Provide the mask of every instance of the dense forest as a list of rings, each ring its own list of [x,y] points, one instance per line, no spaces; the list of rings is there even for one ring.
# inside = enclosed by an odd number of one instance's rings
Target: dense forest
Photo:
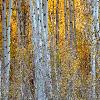
[[[100,4],[99,0],[0,0],[0,100],[100,100]]]

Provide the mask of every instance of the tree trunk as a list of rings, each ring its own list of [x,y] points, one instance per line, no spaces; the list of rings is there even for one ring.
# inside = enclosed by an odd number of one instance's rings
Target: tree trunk
[[[35,72],[36,80],[35,84],[36,88],[36,99],[41,100],[46,100],[51,98],[51,74],[50,76],[51,72],[50,72],[51,70],[49,64],[49,55],[47,47],[48,47],[47,43],[49,42],[47,42],[48,38],[47,40],[48,31],[47,26],[48,28],[47,21],[47,1],[37,0],[35,1],[35,5],[33,7],[32,1],[30,0],[30,12],[32,23],[32,24],[33,40],[32,38],[34,46],[35,65]],[[46,11],[43,10],[42,5],[44,6]],[[45,21],[42,20],[46,19],[45,20]]]
[[[60,65],[61,67],[60,63],[60,59],[59,48],[59,0],[57,0],[56,3],[56,63],[55,61],[56,65],[55,73],[56,75],[56,83],[57,91],[56,89],[57,93],[56,96],[56,100],[60,100],[60,86],[61,74],[61,70]]]
[[[35,99],[41,100],[45,100],[46,99],[45,88],[44,74],[45,72],[43,71],[45,71],[43,67],[43,63],[42,60],[43,62],[42,47],[41,32],[40,18],[39,7],[39,2],[40,1],[36,0],[35,4],[36,2],[35,6],[33,6],[33,2],[30,0],[30,12],[32,24],[32,31],[34,35],[32,36],[34,36],[32,40],[33,40],[34,48],[35,63],[35,74],[36,78],[35,83],[36,89],[35,93],[36,95]]]
[[[23,0],[18,0],[17,3],[17,11],[18,9],[17,14],[17,21],[18,25],[17,23],[18,27],[18,51],[19,49],[18,53],[18,57],[19,65],[18,63],[19,69],[19,79],[20,83],[18,84],[19,90],[18,88],[19,94],[18,92],[19,98],[19,99],[23,100],[24,98],[24,91],[23,88],[24,90],[23,76],[23,68],[24,70],[23,65],[24,59],[23,61],[23,56],[20,56],[24,54],[21,52],[20,54],[20,50],[23,50],[23,46],[24,48],[23,43],[22,37],[24,30],[24,26],[23,21],[24,23],[23,17],[22,6]]]
[[[11,28],[11,23],[12,9],[12,2],[13,4],[12,0],[9,0],[9,11],[7,12],[9,12],[8,16],[7,25],[7,73],[6,71],[7,75],[7,80],[6,78],[7,84],[6,91],[8,91],[8,96],[9,94],[9,89],[10,81],[9,83],[10,79],[9,81],[10,77],[10,47],[11,39],[10,41],[11,36],[10,38]]]
[[[97,51],[96,47],[97,43],[96,34],[100,33],[99,32],[99,0],[93,0],[93,23],[92,27],[93,31],[92,36],[92,41],[91,54],[91,60],[92,74],[92,83],[93,81],[92,86],[93,100],[96,100],[96,86],[95,88],[96,82],[96,55]]]
[[[44,65],[46,73],[45,79],[46,83],[45,82],[46,87],[46,91],[45,89],[48,99],[52,99],[52,91],[51,78],[51,67],[49,63],[50,63],[50,54],[48,48],[48,1],[46,0],[42,0],[43,13],[42,17],[43,15],[43,25],[44,29],[43,40],[43,53],[44,59],[43,57],[44,61]]]
[[[67,0],[64,0],[64,14],[65,26],[65,40],[68,41],[68,15],[67,8],[68,10],[67,4]]]
[[[1,100],[1,66],[2,66],[2,61],[0,60],[0,100]],[[1,58],[0,58],[1,59]]]
[[[75,20],[74,7],[74,1],[73,0],[69,0],[69,9],[70,13],[69,17],[70,25],[70,44],[71,56],[75,57],[76,55],[76,33]]]
[[[7,40],[6,27],[6,0],[2,0],[2,28],[3,42],[3,50],[4,52],[3,53],[4,63],[2,67],[2,73],[1,71],[2,77],[2,85],[1,83],[2,90],[1,91],[2,95],[2,99],[7,100],[8,98],[8,93],[6,89],[8,86],[7,80],[8,82],[7,70],[10,70],[8,69],[7,68],[7,62],[8,64],[7,55]]]

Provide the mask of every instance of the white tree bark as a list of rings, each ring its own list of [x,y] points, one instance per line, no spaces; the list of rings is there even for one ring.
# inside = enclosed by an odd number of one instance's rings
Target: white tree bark
[[[8,16],[7,27],[7,43],[8,55],[8,67],[10,70],[10,42],[11,44],[10,37],[10,33],[11,29],[10,31],[11,28],[11,24],[10,26],[11,22],[12,10],[12,2],[13,4],[12,0],[9,0],[9,11],[7,12],[9,12]],[[8,73],[9,73],[9,72],[8,71]]]
[[[46,92],[48,99],[52,99],[52,91],[51,78],[51,67],[49,63],[50,63],[50,54],[48,48],[48,1],[46,0],[42,0],[43,14],[42,12],[43,20],[43,26],[44,30],[43,34],[44,32],[43,37],[43,54],[44,58],[43,56],[44,61],[44,65],[46,73],[45,77],[46,85],[45,83],[46,87]]]
[[[6,0],[3,0],[2,3],[2,23],[3,27],[2,25],[3,31],[2,30],[3,34],[3,42],[4,56],[4,67],[2,69],[2,78],[3,76],[2,85],[3,85],[2,88],[3,88],[2,91],[2,97],[4,100],[8,100],[9,90],[9,78],[10,74],[9,76],[10,66],[10,23],[12,12],[12,0],[9,1],[9,9],[8,14],[7,27],[6,24]]]
[[[46,17],[45,22],[46,20],[47,21],[47,16],[46,14],[43,13],[42,4],[45,6],[47,6],[47,1],[42,2],[42,0],[36,0],[34,3],[35,3],[33,7],[33,4],[32,0],[30,0],[30,12],[32,24],[33,39],[32,39],[34,47],[35,63],[35,73],[36,79],[35,83],[36,89],[36,99],[39,100],[49,100],[47,99],[51,98],[51,80],[50,82],[51,78],[50,73],[49,58],[48,59],[49,54],[47,48],[47,37],[48,33],[47,26],[48,28],[47,23],[47,22],[46,23],[46,24],[45,26],[43,21],[44,17],[44,14]],[[44,3],[46,4],[43,4]],[[47,9],[46,10],[47,12]]]
[[[91,61],[92,75],[92,79],[93,79],[92,83],[93,81],[92,85],[93,89],[92,87],[93,99],[94,100],[96,100],[96,88],[95,90],[96,86],[95,88],[96,82],[95,84],[96,80],[96,51],[97,53],[96,45],[97,43],[96,34],[99,33],[99,0],[93,0],[93,21],[92,30],[93,28],[92,32],[93,30],[92,37],[92,41],[91,54]]]
[[[39,18],[40,20],[39,13],[39,2],[40,1],[36,0],[35,5],[34,7],[32,4],[33,2],[30,0],[30,13],[32,21],[32,28],[33,30],[32,31],[34,34],[33,40],[35,57],[35,72],[36,80],[35,84],[36,88],[36,99],[39,100],[46,100],[45,88],[44,73],[43,65],[42,62],[43,64],[42,60],[43,58],[42,55],[43,57],[42,52],[42,42],[41,38],[40,34],[41,36],[40,32],[41,28],[40,24],[39,20],[40,22]],[[34,21],[35,20],[37,21]]]
[[[11,22],[12,10],[12,2],[13,4],[12,0],[9,0],[9,9],[8,14],[7,27],[7,68],[6,73],[7,77],[6,82],[7,80],[7,85],[6,90],[8,93],[7,95],[9,95],[9,86],[10,82],[9,83],[10,73],[10,45],[11,41],[10,40],[11,26]]]
[[[7,100],[8,99],[7,94],[6,88],[7,86],[6,80],[7,78],[6,74],[7,66],[7,38],[6,34],[7,36],[6,31],[6,0],[2,0],[2,27],[3,41],[3,50],[4,52],[3,53],[4,63],[2,67],[2,73],[1,71],[2,77],[2,81],[1,88],[2,86],[1,90],[2,89],[1,91],[2,95],[2,99]]]

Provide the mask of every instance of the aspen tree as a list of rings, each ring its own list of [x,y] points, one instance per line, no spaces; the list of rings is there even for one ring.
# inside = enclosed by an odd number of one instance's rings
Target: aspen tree
[[[4,67],[2,67],[2,75],[5,75],[1,77],[3,77],[2,80],[2,86],[3,84],[2,89],[3,87],[2,92],[2,98],[6,100],[8,99],[9,91],[9,80],[10,74],[9,76],[10,66],[10,25],[11,21],[12,9],[12,0],[9,1],[9,12],[8,10],[9,14],[8,13],[7,27],[6,24],[6,18],[7,20],[6,15],[6,0],[2,0],[2,26],[3,24],[2,28],[3,32],[2,30],[3,34],[3,43],[4,57]]]
[[[10,34],[11,36],[11,21],[12,11],[12,7],[13,1],[11,0],[9,0],[9,9],[8,14],[9,12],[8,16],[7,25],[7,77],[6,82],[7,80],[7,85],[8,85],[6,89],[8,92],[9,95],[9,91],[10,81],[9,83],[10,79],[10,71],[9,73],[10,69],[10,60],[11,62],[10,57],[10,48],[11,38]]]
[[[93,23],[92,27],[93,31],[92,36],[92,41],[91,54],[91,62],[92,74],[92,78],[93,82],[92,80],[93,84],[92,82],[92,87],[93,99],[96,100],[96,53],[97,51],[96,46],[97,42],[96,35],[97,34],[99,33],[99,0],[93,0]]]
[[[20,49],[22,47],[23,47],[22,41],[22,37],[21,37],[23,33],[23,29],[24,31],[23,27],[24,29],[23,25],[22,12],[22,0],[18,0],[17,3],[17,10],[18,10],[17,14],[18,20],[17,18],[18,28],[18,40]]]
[[[0,58],[0,60],[0,100],[1,98],[1,70],[2,62]]]
[[[38,0],[34,1],[35,5],[33,7],[32,1],[30,0],[30,12],[32,23],[32,28],[34,36],[32,40],[33,40],[34,48],[35,64],[35,72],[36,80],[35,84],[36,88],[36,98],[39,100],[46,100],[51,98],[51,78],[50,74],[51,74],[50,70],[49,61],[50,58],[47,57],[49,57],[47,47],[48,49],[47,42],[48,44],[47,39],[48,32],[47,27],[48,27],[47,22],[47,8],[45,8],[46,12],[46,14],[44,11],[42,7],[42,5],[46,7],[47,7],[47,1]],[[43,20],[45,16],[45,23]]]
[[[6,0],[2,0],[2,28],[3,42],[3,52],[4,50],[3,55],[4,64],[3,65],[1,75],[2,73],[2,81],[1,88],[2,86],[1,91],[2,99],[8,100],[7,99],[9,98],[7,97],[6,96],[7,92],[6,94],[6,79],[5,72],[6,74],[6,69],[5,69],[7,65],[7,43],[6,45],[7,41],[6,30]],[[4,75],[4,76],[3,77],[3,75]]]
[[[22,53],[20,56],[20,49],[23,47],[21,39],[21,35],[23,31],[23,27],[22,14],[21,3],[22,5],[22,0],[17,0],[17,8],[16,6],[17,10],[17,19],[18,33],[18,49],[19,47],[18,54],[18,58],[19,66],[18,64],[19,68],[19,75],[18,73],[20,84],[18,84],[19,86],[17,87],[19,87],[18,91],[20,91],[19,96],[18,94],[18,98],[23,99],[23,89],[22,82],[23,84],[22,75],[22,67],[24,67],[20,64],[22,64],[22,58],[21,57]]]
[[[43,26],[44,30],[43,35],[43,54],[44,58],[43,56],[44,61],[44,65],[46,73],[45,79],[46,83],[45,86],[46,84],[46,92],[48,99],[52,99],[52,91],[51,78],[51,67],[49,63],[50,63],[50,54],[48,48],[48,0],[42,0],[42,4],[43,12],[42,14],[43,18]]]
[[[70,54],[71,60],[70,58],[71,61],[69,62],[73,62],[76,57],[76,47],[77,49],[76,44],[76,26],[75,19],[76,21],[75,17],[75,13],[74,9],[75,11],[74,5],[75,7],[74,2],[74,0],[68,0],[69,10],[69,27],[70,37],[70,41],[69,39],[70,43]],[[71,80],[69,80],[68,84],[69,84],[68,88],[69,87],[68,91],[69,91],[68,95],[68,99],[71,100],[74,96],[73,97],[74,91],[72,90],[75,90],[71,87],[73,87],[73,81]],[[73,67],[72,65],[71,67]]]
[[[11,22],[12,10],[12,2],[13,4],[12,0],[9,0],[9,9],[8,14],[9,12],[8,16],[7,25],[7,46],[8,52],[7,50],[8,54],[8,69],[10,69],[10,43],[11,43],[10,39],[11,27]],[[8,71],[7,73],[9,73]]]
[[[56,42],[55,40],[56,44],[56,63],[55,61],[56,65],[56,72],[55,70],[56,78],[56,83],[57,91],[56,94],[57,92],[56,96],[56,100],[59,100],[60,98],[60,84],[61,74],[60,70],[61,72],[60,65],[60,60],[59,47],[59,0],[57,0],[56,3]]]
[[[42,43],[40,31],[41,30],[40,27],[41,29],[40,22],[39,7],[39,1],[35,1],[34,3],[36,4],[33,6],[33,2],[31,0],[30,1],[30,12],[32,24],[32,32],[34,33],[33,37],[34,36],[32,40],[33,40],[34,48],[35,63],[35,75],[36,79],[35,84],[36,89],[35,93],[36,97],[35,98],[39,100],[46,100],[45,87],[44,70],[42,66],[43,66],[42,61],[43,60],[42,55],[43,57],[42,52]]]
[[[72,55],[70,56],[76,56],[76,31],[75,22],[76,18],[75,20],[74,7],[74,1],[72,0],[68,0],[69,4],[69,8],[70,16],[69,14],[70,27],[70,47]]]

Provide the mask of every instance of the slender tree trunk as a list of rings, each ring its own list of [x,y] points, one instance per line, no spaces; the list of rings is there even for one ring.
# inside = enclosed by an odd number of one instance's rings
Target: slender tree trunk
[[[43,44],[41,30],[41,25],[40,20],[43,20],[41,19],[40,18],[40,14],[42,14],[38,11],[40,11],[40,6],[39,8],[40,5],[39,0],[36,0],[35,11],[36,17],[35,15],[36,21],[36,38],[35,36],[36,40],[36,44],[34,45],[36,45],[35,52],[36,50],[35,54],[35,58],[36,62],[35,60],[36,71],[35,69],[36,73],[36,82],[37,96],[38,100],[46,100],[47,99],[45,91],[45,68],[43,68],[43,60],[44,62],[43,57]],[[37,10],[38,13],[36,13]]]
[[[65,40],[68,41],[68,17],[67,8],[68,10],[67,4],[67,0],[64,0],[64,12],[65,24]]]
[[[69,28],[70,32],[70,56],[72,61],[70,62],[74,61],[72,60],[75,59],[76,55],[76,29],[75,16],[74,9],[75,11],[74,6],[74,0],[68,0],[69,6],[69,14],[70,12],[69,16],[69,20],[70,24]],[[71,80],[70,79],[68,83],[69,83],[69,97],[68,95],[69,100],[73,99],[73,92],[74,94],[73,88],[70,88],[71,87],[75,87],[73,85],[73,81]],[[73,67],[72,65],[71,67]]]
[[[43,26],[44,28],[43,41],[44,39],[43,44],[43,53],[44,59],[43,57],[44,61],[44,65],[46,73],[45,79],[46,83],[45,82],[46,87],[46,91],[45,89],[48,99],[52,99],[52,91],[51,78],[51,67],[49,63],[50,63],[50,54],[48,48],[48,1],[46,0],[42,0],[42,3],[43,7],[42,5],[43,9]]]
[[[92,90],[93,96],[93,100],[95,100],[96,94],[95,86],[96,76],[96,60],[95,62],[96,54],[96,42],[94,34],[92,37],[93,38],[91,52],[91,60],[92,74]]]
[[[3,43],[4,57],[4,66],[2,68],[2,86],[3,84],[2,89],[3,87],[2,92],[2,99],[8,100],[6,99],[8,99],[9,91],[9,80],[10,74],[9,76],[10,66],[10,21],[11,23],[10,19],[11,21],[12,9],[12,0],[9,1],[9,9],[8,13],[9,11],[7,23],[7,28],[6,25],[6,0],[2,0],[2,26],[3,24],[2,28],[3,32],[2,30],[3,34]]]
[[[74,1],[73,0],[69,0],[69,9],[70,13],[69,17],[70,25],[70,46],[71,54],[73,55],[70,55],[75,57],[76,55],[76,33],[75,20],[74,7]]]
[[[4,62],[2,69],[2,73],[1,71],[2,75],[2,86],[1,84],[2,89],[1,94],[2,92],[2,99],[7,100],[8,99],[8,95],[6,94],[8,94],[6,90],[7,85],[8,85],[6,80],[7,78],[7,72],[6,74],[7,68],[7,62],[8,64],[7,59],[7,40],[6,27],[6,0],[2,0],[2,28],[3,42],[3,52],[4,50],[3,54]]]
[[[23,45],[22,34],[23,36],[24,29],[23,20],[24,22],[23,17],[22,6],[23,0],[17,0],[17,11],[18,9],[17,13],[17,17],[18,29],[18,48],[19,52],[18,50],[18,55],[19,65],[18,63],[19,69],[19,77],[20,75],[19,79],[20,83],[18,87],[19,87],[18,92],[19,90],[19,94],[17,95],[19,95],[19,99],[23,100],[24,98],[24,94],[23,87],[24,89],[23,82],[23,61],[24,63],[23,59],[23,55],[22,57],[23,54],[22,51],[20,55],[20,50],[23,49],[24,46]]]
[[[50,60],[49,55],[47,47],[48,48],[47,42],[48,44],[47,40],[49,39],[47,39],[48,31],[47,26],[48,28],[47,21],[47,1],[37,0],[33,3],[35,3],[34,7],[31,0],[30,1],[30,12],[32,23],[32,31],[34,35],[32,36],[34,36],[32,40],[33,40],[34,47],[35,63],[35,72],[36,80],[35,84],[36,88],[36,99],[41,100],[46,100],[51,98],[51,77],[50,73],[51,75],[50,69],[51,71],[49,64],[49,58]],[[44,6],[46,11],[44,11],[43,7],[42,9],[42,5]],[[44,20],[45,18],[45,22]]]
[[[74,35],[73,28],[73,9],[72,0],[69,0],[69,5],[70,17],[69,16],[70,24],[70,46],[71,52],[73,49],[73,35],[74,37],[73,33]]]
[[[69,9],[70,15],[69,16],[70,28],[69,26],[70,34],[70,53],[71,59],[73,57],[74,53],[74,49],[73,45],[74,47],[73,43],[74,39],[74,34],[73,21],[73,7],[72,0],[68,0],[69,4]],[[71,100],[72,98],[72,94],[73,92],[71,86],[72,88],[73,84],[71,80],[69,80],[68,83],[68,100]],[[71,65],[71,67],[72,67],[72,66]]]
[[[0,100],[1,100],[1,67],[2,67],[2,61],[0,60]],[[0,58],[1,59],[1,58]]]
[[[8,91],[8,96],[9,94],[9,89],[10,81],[9,83],[10,79],[9,81],[10,77],[10,47],[11,39],[10,41],[11,36],[10,38],[11,28],[11,23],[12,9],[12,2],[13,4],[12,0],[9,0],[9,11],[7,12],[9,12],[8,16],[7,25],[7,73],[6,71],[7,75],[7,80],[6,78],[7,84],[6,91]]]
[[[74,47],[75,57],[77,57],[77,40],[76,27],[76,19],[75,6],[75,0],[73,0],[73,19],[74,17],[73,22],[74,26],[73,24],[74,30],[74,35],[73,33],[74,37]]]
[[[99,32],[99,0],[93,0],[93,26],[92,24],[93,28],[92,26],[93,31],[92,36],[92,41],[91,54],[91,60],[92,74],[92,80],[93,78],[92,83],[93,81],[92,86],[93,100],[96,100],[96,55],[97,51],[96,47],[97,43],[96,34],[100,33]]]
[[[32,31],[34,35],[32,36],[34,36],[32,40],[33,40],[34,48],[35,63],[35,73],[36,79],[35,83],[36,89],[35,93],[36,95],[35,99],[40,100],[46,100],[45,87],[45,82],[44,75],[45,71],[43,67],[43,61],[42,63],[43,59],[42,48],[41,31],[40,18],[39,8],[40,10],[39,5],[39,1],[37,0],[35,1],[35,5],[33,7],[33,2],[30,0],[30,12],[32,23]]]
[[[60,100],[60,84],[61,74],[60,70],[61,72],[60,65],[60,60],[59,47],[59,0],[57,0],[56,3],[56,72],[55,70],[56,76],[56,83],[57,87],[56,85],[57,89],[56,100]]]
[[[19,44],[18,44],[21,49],[23,46],[23,41],[22,36],[24,32],[24,26],[23,21],[24,23],[23,17],[22,6],[23,0],[18,0],[17,3],[18,16],[17,14],[18,18],[18,22],[17,20],[18,24],[18,40]]]
[[[8,69],[11,69],[10,68],[10,42],[11,44],[10,37],[11,25],[10,26],[11,22],[12,10],[12,2],[13,4],[12,0],[9,0],[9,11],[7,25],[7,47],[8,59]],[[7,73],[9,74],[9,70],[8,71]]]

